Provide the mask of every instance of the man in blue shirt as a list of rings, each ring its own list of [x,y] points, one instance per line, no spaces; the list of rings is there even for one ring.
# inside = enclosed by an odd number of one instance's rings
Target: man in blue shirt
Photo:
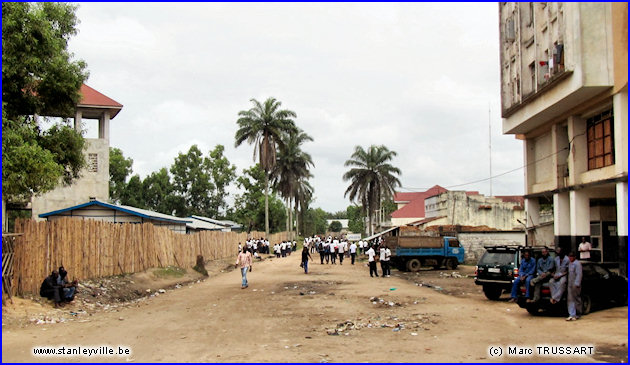
[[[530,251],[523,251],[523,258],[521,261],[519,268],[519,276],[514,280],[512,289],[510,302],[517,302],[517,293],[520,286],[524,281],[526,288],[526,298],[529,298],[530,294],[530,281],[534,276],[536,268],[536,261],[531,256]]]
[[[551,278],[555,267],[555,263],[553,258],[549,255],[549,251],[546,247],[541,250],[542,256],[538,259],[537,266],[537,274],[536,278],[532,279],[530,283],[534,288],[534,294],[533,299],[528,299],[527,303],[536,302],[540,299],[541,288],[543,283],[549,281]]]

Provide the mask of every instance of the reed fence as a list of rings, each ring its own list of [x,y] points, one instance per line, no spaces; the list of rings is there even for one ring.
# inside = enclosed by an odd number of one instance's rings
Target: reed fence
[[[86,219],[63,218],[58,220],[38,222],[32,220],[16,219],[15,233],[23,233],[21,243],[14,247],[13,278],[13,294],[38,293],[41,282],[53,270],[63,265],[71,277],[82,280],[143,271],[150,268],[173,266],[190,268],[195,265],[197,255],[202,255],[206,261],[236,257],[238,242],[244,242],[249,237],[264,237],[264,232],[239,233],[235,232],[206,231],[190,234],[180,234],[163,227],[155,226],[149,223],[141,224],[119,224]],[[287,238],[287,231],[270,235],[269,242],[274,243]]]

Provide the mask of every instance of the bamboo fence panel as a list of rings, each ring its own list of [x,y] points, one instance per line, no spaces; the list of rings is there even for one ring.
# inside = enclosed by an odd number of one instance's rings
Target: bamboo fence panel
[[[244,244],[247,239],[263,237],[263,232],[240,233],[234,232],[207,231],[191,234],[181,234],[149,223],[139,224],[118,224],[87,219],[64,218],[56,220],[40,222],[22,219],[16,220],[16,233],[24,233],[22,244],[15,246],[13,294],[38,293],[42,281],[52,271],[63,265],[69,273],[70,277],[81,280],[142,271],[155,267],[177,266],[189,269],[195,265],[197,255],[202,255],[205,260],[214,260],[234,257],[237,253],[237,244]],[[272,244],[287,239],[288,233],[282,232],[270,235],[269,239]]]

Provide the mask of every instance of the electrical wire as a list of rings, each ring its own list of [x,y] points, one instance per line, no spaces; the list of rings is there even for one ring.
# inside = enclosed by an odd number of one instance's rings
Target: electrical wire
[[[523,169],[529,166],[554,156],[564,151],[569,150],[570,147],[565,147],[553,153],[532,162],[511,170],[489,177],[465,183],[447,186],[445,188],[447,189],[469,185],[478,183],[483,182],[515,172]],[[406,190],[412,192],[416,192],[429,190],[431,188],[427,188],[405,187],[401,186],[400,189]]]

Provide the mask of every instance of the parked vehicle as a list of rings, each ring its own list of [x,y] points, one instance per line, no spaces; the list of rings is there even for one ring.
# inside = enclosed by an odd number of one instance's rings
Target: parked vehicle
[[[483,286],[483,291],[486,297],[490,300],[498,300],[504,291],[510,292],[515,278],[518,277],[518,269],[521,259],[521,255],[524,250],[528,250],[534,254],[531,256],[537,260],[543,247],[529,247],[518,245],[502,245],[498,246],[485,246],[486,251],[480,259],[475,269],[475,284]],[[555,258],[555,252],[550,250],[550,255]]]
[[[611,304],[620,305],[627,305],[628,282],[627,279],[611,271],[603,264],[591,262],[581,261],[582,265],[583,275],[581,290],[582,310],[583,315],[590,313],[593,309],[604,307]],[[526,303],[525,288],[521,288],[517,302],[520,307],[526,309],[531,315],[537,315],[546,312],[566,315],[567,311],[566,292],[562,300],[555,304],[551,304],[550,300],[551,296],[548,283],[545,283],[541,289],[541,298],[538,302],[530,303]]]
[[[480,259],[475,269],[475,275],[474,280],[476,285],[482,285],[485,296],[490,300],[498,300],[504,290],[511,291],[513,279],[518,276],[518,264],[520,261],[520,251],[523,246],[509,246],[486,246],[486,251]]]
[[[464,261],[465,250],[460,244],[456,237],[447,236],[443,237],[413,236],[391,236],[385,238],[385,242],[392,252],[391,263],[400,269],[415,272],[419,271],[424,266],[431,266],[436,269],[444,266],[449,270],[453,270]]]

